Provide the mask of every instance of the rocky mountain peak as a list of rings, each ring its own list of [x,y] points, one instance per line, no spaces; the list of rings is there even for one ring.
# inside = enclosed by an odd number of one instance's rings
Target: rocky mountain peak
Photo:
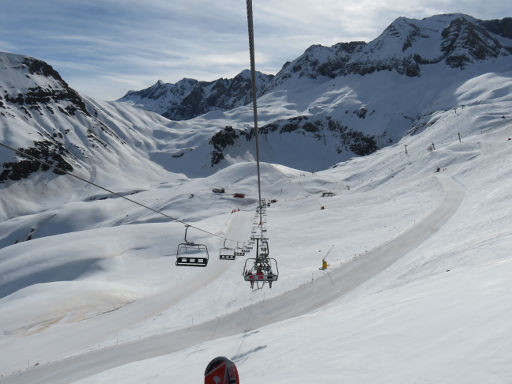
[[[227,110],[250,103],[251,97],[251,78],[250,71],[245,70],[231,79],[222,78],[209,82],[185,78],[174,84],[160,81],[148,88],[138,91],[130,91],[118,101],[128,102],[160,114],[172,120],[186,120],[214,110]],[[258,72],[256,77],[257,93],[261,95],[273,76]]]
[[[483,27],[463,16],[453,19],[447,27],[443,30],[441,35],[443,39],[441,46],[443,51],[446,55],[446,62],[449,66],[464,68],[464,66],[477,60],[484,60],[488,58],[499,56],[503,48],[499,41],[494,37]]]
[[[89,113],[84,103],[78,93],[69,87],[56,70],[48,64],[40,60],[31,57],[1,52],[0,55],[0,69],[2,72],[2,77],[0,80],[0,107],[7,108],[2,101],[2,98],[7,103],[13,104],[24,110],[27,116],[31,115],[30,110],[41,112],[42,106],[46,106],[51,108],[50,104],[60,103],[63,110],[69,114],[73,114],[78,110],[89,116]]]
[[[331,78],[353,74],[363,75],[380,71],[393,71],[411,77],[420,76],[422,67],[426,65],[446,64],[450,67],[463,69],[468,65],[476,62],[508,55],[512,52],[512,17],[501,20],[484,21],[462,14],[443,14],[419,20],[402,17],[396,19],[375,39],[368,43],[360,42],[341,43],[328,47],[313,44],[298,58],[292,62],[287,62],[269,85],[270,89],[298,78],[308,78],[312,79]]]

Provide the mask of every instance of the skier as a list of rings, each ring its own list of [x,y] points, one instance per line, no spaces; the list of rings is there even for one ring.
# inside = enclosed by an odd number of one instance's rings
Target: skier
[[[252,272],[253,271],[248,271],[247,274],[249,278],[251,287],[252,290],[254,286],[254,276]]]

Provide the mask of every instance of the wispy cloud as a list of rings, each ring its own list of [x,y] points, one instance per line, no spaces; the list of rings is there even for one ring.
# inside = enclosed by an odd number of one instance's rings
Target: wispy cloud
[[[0,49],[38,57],[51,63],[72,86],[92,96],[107,99],[119,98],[128,90],[149,86],[158,79],[174,83],[185,76],[205,80],[231,76],[248,67],[248,50],[245,0],[226,0],[214,2],[210,0],[82,0],[78,1],[60,0],[4,0],[0,17]],[[414,0],[398,3],[375,0],[342,1],[334,0],[253,0],[256,41],[256,56],[258,69],[277,73],[285,61],[294,59],[312,44],[331,45],[340,41],[371,40],[398,16],[421,18],[437,13],[460,12],[487,19],[505,17],[510,11],[509,0],[489,0],[484,3],[474,0]]]

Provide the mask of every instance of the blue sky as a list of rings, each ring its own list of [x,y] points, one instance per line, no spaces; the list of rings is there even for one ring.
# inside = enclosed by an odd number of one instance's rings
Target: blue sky
[[[143,89],[160,79],[166,82],[175,82],[185,77],[207,80],[233,76],[249,66],[245,0],[239,0],[100,0],[0,0],[0,50],[37,57],[50,63],[72,87],[92,97],[109,100],[121,97],[130,89]],[[276,73],[287,60],[293,60],[312,44],[331,45],[340,41],[371,40],[379,35],[398,16],[421,18],[440,13],[462,12],[484,20],[512,16],[509,0],[456,0],[412,0],[394,5],[384,0],[253,0],[254,13],[257,69],[267,73]]]

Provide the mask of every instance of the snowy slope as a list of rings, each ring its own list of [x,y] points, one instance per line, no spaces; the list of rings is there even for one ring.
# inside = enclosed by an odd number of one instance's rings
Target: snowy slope
[[[263,196],[279,200],[267,210],[271,255],[279,260],[280,279],[271,290],[251,291],[241,277],[244,259],[226,263],[215,258],[222,241],[195,231],[192,237],[209,245],[212,260],[206,269],[180,269],[173,264],[176,244],[182,240],[183,228],[128,202],[90,190],[88,199],[56,200],[51,209],[35,204],[32,215],[12,217],[2,223],[3,247],[0,251],[0,346],[5,353],[0,364],[1,383],[60,382],[99,383],[103,382],[166,383],[178,376],[182,382],[201,382],[206,363],[218,354],[233,358],[238,364],[242,382],[254,383],[266,380],[282,383],[351,381],[361,383],[434,382],[458,383],[507,382],[512,375],[509,360],[512,350],[510,261],[512,142],[512,72],[506,71],[456,78],[435,103],[416,123],[410,135],[368,156],[336,164],[334,168],[314,173],[269,163],[262,166]],[[233,163],[216,173],[202,178],[165,180],[166,176],[131,197],[216,233],[225,234],[242,241],[248,239],[255,207],[255,163]],[[27,221],[40,223],[32,240],[12,245],[13,233],[27,229]],[[322,258],[332,246],[327,273],[318,270]],[[375,265],[386,248],[393,263]],[[262,97],[262,118],[278,111],[266,105]],[[132,111],[114,104],[100,103],[109,111]],[[296,97],[300,106],[300,93],[280,93],[283,101]],[[232,199],[233,192],[247,192],[247,200]],[[220,118],[242,116],[243,107]],[[211,192],[212,187],[226,187],[224,196]],[[424,225],[430,217],[437,217],[426,232]],[[170,128],[186,128],[188,123],[182,121]],[[226,329],[240,329],[240,333],[224,333]],[[323,191],[336,194],[332,197],[321,197]]]
[[[148,133],[166,129],[167,120],[158,115],[121,105],[112,108],[110,104],[97,102],[80,95],[70,87],[50,65],[34,58],[0,52],[0,139],[2,143],[25,150],[30,154],[94,182],[120,188],[142,188],[167,176],[169,181],[177,178],[150,160],[145,147],[148,143],[145,138]],[[52,201],[57,193],[64,200],[90,196],[90,188],[74,179],[65,178],[33,161],[19,158],[9,151],[2,149],[0,158],[3,168],[0,174],[0,185],[2,196],[0,217],[4,219],[30,213],[37,209],[33,202]],[[39,189],[38,184],[45,186]],[[152,140],[149,145],[155,145]]]

